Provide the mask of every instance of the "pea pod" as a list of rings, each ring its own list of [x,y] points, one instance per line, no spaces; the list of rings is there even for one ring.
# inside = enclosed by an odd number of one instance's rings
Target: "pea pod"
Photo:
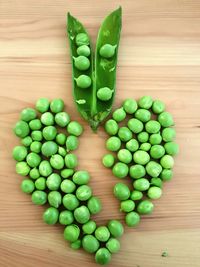
[[[67,28],[72,60],[73,90],[74,98],[79,111],[83,118],[87,120],[94,131],[98,128],[98,126],[110,113],[114,99],[115,93],[116,76],[117,58],[117,54],[119,45],[121,26],[121,7],[120,7],[105,18],[99,30],[95,54],[91,49],[91,43],[89,40],[87,44],[91,52],[88,58],[90,62],[90,67],[84,71],[77,69],[74,58],[77,58],[77,34],[84,33],[89,37],[87,32],[81,23],[75,18],[68,14],[68,24]],[[80,84],[77,83],[77,78],[81,75],[87,75],[83,78],[91,77],[91,85],[87,84],[87,88],[80,88]]]

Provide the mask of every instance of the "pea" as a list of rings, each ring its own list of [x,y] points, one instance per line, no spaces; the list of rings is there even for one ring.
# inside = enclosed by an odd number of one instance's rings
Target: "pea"
[[[41,141],[43,137],[42,134],[42,132],[38,130],[34,130],[36,131],[32,131],[31,136],[31,138],[35,141]]]
[[[67,129],[68,133],[75,136],[80,136],[82,134],[83,130],[82,126],[77,122],[76,121],[72,121],[68,124]]]
[[[149,138],[149,134],[146,132],[140,132],[137,136],[138,141],[141,143],[146,143],[147,142]]]
[[[49,157],[57,153],[58,149],[58,147],[56,143],[52,141],[46,141],[48,142],[44,142],[42,145],[41,149],[42,155],[47,156],[45,157]]]
[[[60,192],[56,191],[51,191],[48,195],[48,201],[50,205],[51,206],[55,208],[59,208],[60,204],[61,206],[62,200],[62,194],[61,196]]]
[[[81,248],[82,242],[79,238],[77,241],[76,239],[76,241],[71,243],[70,246],[72,249],[77,250]]]
[[[156,186],[162,188],[163,183],[161,179],[159,178],[153,177],[151,180],[150,184],[154,186]],[[163,172],[162,170],[161,174],[162,176],[162,172]]]
[[[154,208],[154,204],[150,201],[148,200],[144,200],[140,202],[137,207],[137,212],[140,214],[151,214]]]
[[[140,98],[138,102],[139,107],[142,108],[147,109],[151,108],[151,107],[153,103],[153,101],[151,97],[149,96],[144,96]]]
[[[111,151],[115,151],[119,150],[119,149],[121,146],[121,140],[117,137],[113,136],[109,138],[108,138],[106,142],[106,148]]]
[[[115,159],[113,155],[111,154],[107,154],[103,156],[105,157],[102,158],[102,162],[104,166],[108,168],[112,167],[115,161]]]
[[[43,214],[43,218],[44,222],[50,225],[56,224],[58,220],[59,215],[59,211],[55,208],[53,207],[49,207],[51,208],[46,209],[44,213]]]
[[[178,155],[179,149],[178,143],[177,145],[175,142],[169,142],[165,144],[164,147],[166,151],[166,153],[172,156],[176,155],[177,153]]]
[[[85,33],[78,33],[76,36],[75,41],[77,45],[77,46],[88,45],[89,45],[89,38],[87,34]]]
[[[108,228],[112,236],[117,238],[123,235],[124,231],[124,228],[122,224],[117,220],[110,220],[108,223]]]
[[[87,185],[81,185],[81,187],[80,185],[76,191],[76,196],[80,201],[84,201],[88,200],[91,196],[92,195],[92,191],[90,187]]]
[[[38,190],[37,190],[33,192],[32,195],[32,202],[36,205],[44,205],[47,201],[47,196],[46,192]]]
[[[95,236],[99,241],[104,242],[105,242],[109,239],[110,235],[109,229],[105,226],[99,226],[95,231]]]
[[[161,113],[160,113],[158,117],[158,121],[159,121],[162,127],[168,127],[174,125],[174,123],[172,115],[168,112],[163,112]]]
[[[136,134],[142,132],[142,131],[144,127],[142,122],[137,119],[133,118],[129,120],[128,123],[128,127],[132,132]]]
[[[130,200],[124,200],[126,201],[122,201],[120,205],[120,211],[126,212],[130,212],[134,210],[135,206],[135,205],[134,201]]]
[[[40,130],[42,126],[41,121],[38,119],[34,119],[29,122],[29,126],[31,130]]]
[[[107,241],[106,246],[106,248],[112,253],[117,253],[120,249],[120,243],[117,239],[113,238],[111,238]]]
[[[125,218],[125,221],[128,227],[133,227],[138,225],[140,221],[140,215],[136,212],[132,211],[128,213]]]
[[[30,170],[29,174],[30,178],[34,179],[38,179],[40,176],[39,170],[36,168],[34,168]]]
[[[49,100],[46,98],[41,98],[37,100],[36,105],[36,110],[40,112],[40,113],[44,113],[48,111],[50,104]]]
[[[165,109],[165,105],[162,101],[158,100],[154,100],[153,102],[152,109],[154,113],[158,114],[162,113]]]
[[[130,173],[131,178],[137,179],[143,177],[145,175],[146,171],[144,167],[144,166],[137,164],[132,166],[131,166],[129,171]]]
[[[66,147],[68,152],[71,151],[76,150],[78,148],[79,144],[78,138],[75,136],[71,135],[67,137],[66,142]]]
[[[52,155],[50,159],[50,163],[53,168],[57,170],[61,170],[64,166],[64,160],[62,156],[58,154],[54,154],[56,155]]]
[[[105,87],[101,87],[103,88],[98,89],[97,94],[98,99],[102,101],[107,101],[111,99],[112,98],[113,90],[109,89],[111,88]]]
[[[138,109],[135,113],[135,118],[144,123],[149,121],[151,118],[151,112],[146,109]]]
[[[116,185],[115,183],[114,190],[114,194],[117,199],[122,200],[127,200],[130,196],[130,190],[128,186],[122,183],[117,183]]]
[[[41,190],[42,191],[46,189],[46,179],[42,177],[38,178],[35,182],[35,187],[37,190]]]
[[[155,134],[159,132],[161,127],[159,122],[154,120],[152,120],[148,121],[145,125],[145,128],[147,132],[151,134]]]
[[[174,128],[166,128],[164,129],[163,129],[162,133],[162,137],[165,142],[169,142],[174,140],[176,136],[176,132],[175,132]]]
[[[162,170],[162,166],[158,163],[154,161],[151,161],[147,163],[146,168],[146,172],[152,177],[158,177]]]
[[[93,196],[88,200],[87,205],[89,210],[91,214],[96,214],[100,212],[102,208],[102,205],[100,199],[97,197]]]
[[[52,126],[47,126],[43,129],[42,133],[45,140],[46,139],[48,141],[54,140],[57,134],[57,130],[56,127]]]
[[[136,139],[132,139],[130,140],[126,143],[126,147],[130,152],[134,152],[138,150],[139,146],[139,144],[137,140]]]
[[[162,141],[162,135],[161,137],[160,133],[156,133],[158,134],[151,134],[149,140],[150,144],[153,145],[159,145]]]
[[[28,135],[30,131],[29,126],[25,121],[18,121],[15,125],[14,130],[14,134],[15,132],[16,136],[23,138],[27,136]]]
[[[100,56],[106,58],[110,58],[114,56],[116,47],[114,44],[114,46],[110,44],[106,44],[102,46],[99,51]]]
[[[119,128],[117,122],[115,120],[111,119],[107,121],[106,120],[105,126],[105,130],[109,135],[113,135],[117,134]]]
[[[71,242],[76,242],[74,241],[78,240],[80,233],[80,227],[79,229],[78,225],[74,224],[70,225],[69,225],[65,227],[64,234],[64,239]]]
[[[61,178],[59,174],[55,173],[53,173],[47,178],[46,183],[49,190],[58,190],[60,187],[61,182]]]
[[[121,162],[117,162],[114,166],[112,170],[113,174],[118,178],[125,178],[128,174],[129,169],[127,165],[126,164]]]
[[[165,153],[165,150],[163,146],[159,145],[153,145],[150,150],[150,154],[152,158],[157,159],[161,158]]]
[[[96,224],[95,221],[91,220],[87,222],[88,223],[83,224],[82,229],[84,233],[85,234],[90,235],[94,232],[96,228]]]
[[[28,151],[27,153],[27,148],[23,146],[16,146],[13,150],[12,154],[14,159],[17,161],[22,161],[26,158]]]
[[[56,143],[60,145],[64,145],[66,141],[66,135],[62,133],[60,133],[56,135]]]
[[[120,149],[117,155],[118,159],[122,162],[127,164],[131,162],[132,160],[132,155],[129,150],[125,149]]]
[[[89,87],[90,87],[92,82],[90,77],[86,75],[82,75],[84,74],[80,75],[77,79],[76,77],[75,80],[77,84],[77,86],[83,89],[85,89]]]
[[[44,125],[49,126],[53,125],[54,123],[54,118],[53,114],[49,112],[46,112],[42,114],[41,117],[41,121]]]
[[[61,171],[61,176],[64,178],[68,178],[72,176],[74,172],[74,170],[72,169],[64,169],[62,170]]]
[[[136,164],[145,165],[150,161],[150,157],[148,153],[144,151],[140,150],[139,150],[135,152],[134,151],[133,158],[133,159]]]
[[[78,164],[78,160],[76,155],[74,154],[68,154],[64,157],[66,158],[64,159],[66,167],[71,169],[75,168]]]
[[[58,113],[63,111],[64,107],[64,103],[62,99],[53,99],[50,104],[50,110],[54,113]]]
[[[29,174],[30,170],[30,168],[26,162],[22,161],[23,162],[17,162],[16,167],[16,173],[23,176],[27,176]]]
[[[139,148],[140,150],[145,151],[146,151],[146,152],[150,150],[151,146],[151,144],[149,143],[142,143]]]
[[[162,193],[162,189],[158,187],[155,186],[151,186],[153,187],[150,187],[147,194],[150,199],[159,199],[161,197]]]
[[[170,169],[163,169],[161,173],[161,177],[163,181],[170,181],[171,180],[173,175],[173,171]]]
[[[40,153],[41,151],[42,143],[38,141],[33,141],[30,146],[30,150],[35,153]]]
[[[73,213],[71,211],[65,210],[63,211],[61,211],[59,217],[59,223],[62,225],[69,225],[73,223],[74,219]]]
[[[86,206],[82,205],[83,206],[77,207],[74,211],[74,216],[75,218],[78,223],[83,224],[89,221],[90,217],[90,213],[88,208]]]
[[[137,102],[133,99],[126,99],[123,104],[123,107],[126,113],[128,114],[132,114],[136,112],[137,108]]]
[[[30,146],[32,142],[32,138],[29,136],[27,136],[21,140],[21,142],[25,147],[29,147]]]
[[[171,169],[174,165],[174,160],[172,156],[168,155],[164,155],[161,159],[160,162],[161,166],[166,169]]]
[[[67,153],[66,149],[62,147],[59,147],[58,150],[58,154],[63,157],[65,157]]]
[[[70,121],[70,117],[68,113],[64,112],[60,112],[56,114],[55,117],[55,121],[58,126],[62,127],[66,127]]]
[[[130,199],[134,201],[142,199],[143,195],[144,194],[140,191],[134,190],[131,192],[130,198],[132,198]]]
[[[80,56],[84,56],[88,57],[89,56],[91,52],[90,53],[90,48],[86,45],[82,45],[78,47],[77,50],[77,54]]]
[[[35,188],[34,182],[32,180],[28,179],[24,179],[21,184],[21,188],[22,192],[29,194],[33,192]]]
[[[40,174],[41,175],[45,177],[49,176],[52,172],[52,168],[50,164],[47,160],[43,160],[40,164],[39,166],[39,170]]]
[[[117,109],[114,111],[112,117],[113,115],[113,119],[117,122],[120,122],[124,120],[126,117],[126,113],[123,108],[118,108],[120,109]]]
[[[119,127],[118,135],[121,140],[121,141],[126,142],[132,139],[133,136],[131,131],[126,127],[121,127],[120,129]]]
[[[36,167],[40,164],[41,160],[41,157],[37,154],[33,152],[32,152],[27,155],[26,160],[29,166],[32,167]]]
[[[146,191],[150,186],[150,185],[149,181],[145,178],[141,178],[136,180],[135,180],[133,184],[134,188],[135,189],[139,191]]]
[[[66,194],[63,198],[63,204],[65,208],[69,210],[73,210],[77,208],[79,205],[79,201],[76,197],[75,195],[71,194]]]
[[[74,64],[77,69],[83,71],[87,70],[90,66],[90,62],[88,58],[84,56],[80,56],[72,58],[74,59]]]
[[[101,248],[96,252],[95,257],[96,264],[97,263],[103,265],[104,265],[109,263],[111,259],[111,255],[108,249],[106,248]]]
[[[82,243],[83,249],[88,252],[91,253],[93,253],[97,251],[100,245],[98,240],[92,235],[85,235],[83,238]]]
[[[31,108],[25,108],[27,109],[23,109],[20,115],[21,120],[27,122],[28,122],[36,118],[37,116],[37,114],[35,110]]]
[[[90,179],[90,176],[88,172],[86,171],[76,171],[74,174],[72,179],[74,183],[79,185],[83,185],[88,183]]]

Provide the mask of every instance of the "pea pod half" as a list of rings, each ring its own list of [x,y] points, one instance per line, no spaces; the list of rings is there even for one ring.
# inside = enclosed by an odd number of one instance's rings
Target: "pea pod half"
[[[74,98],[79,111],[83,118],[87,120],[93,130],[96,130],[100,122],[104,120],[107,117],[111,110],[114,99],[115,93],[117,58],[117,54],[119,45],[121,26],[121,7],[120,7],[105,18],[99,30],[95,53],[93,53],[89,36],[83,25],[75,18],[68,13],[68,20],[67,29],[70,46],[71,56],[72,61],[73,89]]]

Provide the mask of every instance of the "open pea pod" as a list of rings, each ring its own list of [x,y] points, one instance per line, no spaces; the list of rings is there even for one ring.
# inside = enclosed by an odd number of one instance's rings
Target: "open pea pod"
[[[82,24],[75,18],[68,14],[68,20],[67,29],[70,46],[73,72],[73,92],[75,101],[79,111],[83,118],[87,120],[93,130],[97,129],[99,124],[108,116],[111,110],[115,95],[116,83],[116,76],[117,58],[121,28],[121,7],[120,7],[105,18],[99,30],[97,40],[95,53],[94,54],[91,48],[91,43],[88,34]],[[90,54],[84,53],[79,51],[84,48],[90,50]],[[81,64],[88,66],[83,71]],[[80,59],[80,54],[85,56]],[[89,60],[90,64],[85,63]],[[76,64],[79,60],[80,65]]]

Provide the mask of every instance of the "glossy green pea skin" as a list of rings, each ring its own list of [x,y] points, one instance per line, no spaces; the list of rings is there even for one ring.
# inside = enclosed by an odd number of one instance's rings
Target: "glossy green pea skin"
[[[119,149],[121,146],[121,142],[120,138],[116,137],[117,136],[113,136],[109,138],[108,138],[106,142],[106,148],[110,151],[115,151],[119,150]]]
[[[31,144],[33,140],[32,139],[30,136],[27,136],[21,139],[21,143],[26,147],[29,147]]]
[[[15,125],[14,129],[13,129],[16,136],[21,137],[19,138],[23,138],[26,137],[29,133],[30,131],[29,126],[27,122],[20,120],[22,121],[18,121]]]
[[[59,99],[53,99],[50,104],[50,108],[51,112],[56,113],[62,112],[64,108],[64,104],[63,100],[58,98]]]
[[[100,245],[98,240],[94,236],[89,234],[90,235],[86,235],[83,237],[82,244],[84,250],[90,253],[93,253],[97,251]]]
[[[128,164],[132,161],[132,155],[130,151],[126,149],[120,149],[117,155],[118,159],[122,162]]]
[[[159,114],[158,119],[158,120],[162,127],[169,127],[174,125],[174,123],[172,115],[168,112],[163,112]]]
[[[77,137],[72,135],[69,135],[66,140],[66,147],[68,152],[71,151],[73,151],[77,149],[79,145],[79,142]]]
[[[32,131],[31,136],[31,138],[35,141],[42,141],[43,138],[42,133],[40,130],[34,130],[36,131]]]
[[[80,57],[81,56],[89,57],[91,52],[90,49],[90,47],[86,45],[82,45],[78,47],[77,49],[77,53]]]
[[[35,187],[34,182],[32,180],[28,179],[24,179],[21,184],[21,188],[22,192],[29,194],[30,194],[34,191]]]
[[[115,110],[112,115],[113,119],[117,122],[119,122],[123,121],[126,117],[126,113],[123,108],[119,108]]]
[[[173,171],[170,169],[163,169],[160,175],[161,179],[164,181],[170,181],[172,179],[173,175]]]
[[[102,205],[100,199],[97,197],[93,196],[88,200],[87,205],[89,210],[91,214],[98,214],[102,209]]]
[[[20,114],[20,117],[22,121],[28,122],[36,118],[37,116],[37,114],[35,110],[31,108],[26,108],[25,110],[24,108]]]
[[[75,79],[76,83],[79,88],[85,89],[91,86],[92,82],[91,78],[88,76],[83,74],[81,75],[76,78]]]
[[[71,177],[74,173],[74,170],[72,169],[63,169],[63,171],[62,169],[60,173],[62,178],[67,178]]]
[[[154,204],[150,201],[148,200],[144,200],[140,202],[137,207],[137,212],[140,214],[151,214],[154,208]]]
[[[58,154],[63,157],[65,157],[67,153],[66,149],[60,146],[58,149]]]
[[[102,161],[103,165],[107,168],[111,168],[114,164],[115,160],[114,156],[111,154],[107,154],[103,156]]]
[[[150,150],[151,146],[151,144],[149,143],[142,143],[139,148],[140,150],[145,151],[146,151],[146,152]]]
[[[139,146],[139,144],[137,140],[136,139],[132,139],[130,140],[126,143],[126,147],[130,152],[134,152],[138,150]]]
[[[150,186],[150,185],[149,181],[145,178],[142,178],[135,180],[133,184],[134,189],[140,191],[146,191]]]
[[[161,166],[166,169],[170,169],[173,168],[174,164],[174,160],[172,156],[168,155],[164,155],[161,159],[160,162]]]
[[[164,146],[166,153],[172,156],[173,156],[177,155],[179,151],[179,147],[178,144],[177,144],[174,142],[167,142]]]
[[[63,198],[63,204],[65,208],[71,211],[71,210],[75,210],[79,205],[79,201],[76,197],[75,195],[71,194],[66,194]]]
[[[99,226],[95,231],[95,237],[101,242],[105,242],[109,239],[110,235],[109,229],[105,226]]]
[[[141,109],[138,109],[135,113],[135,118],[139,120],[144,123],[148,122],[151,118],[151,112],[148,110],[140,108]]]
[[[117,134],[119,127],[116,121],[112,119],[110,119],[106,121],[105,126],[105,130],[109,135],[113,135]]]
[[[55,121],[58,126],[62,127],[62,128],[67,126],[70,121],[70,117],[68,113],[64,112],[58,112],[55,116]]]
[[[145,125],[145,128],[147,132],[151,134],[155,134],[159,132],[161,127],[160,123],[158,121],[154,120],[152,120],[148,121]]]
[[[77,69],[81,71],[83,71],[87,70],[90,66],[90,62],[88,58],[84,56],[77,56],[79,57],[74,57],[74,64]]]
[[[143,198],[143,193],[140,191],[134,190],[131,192],[130,199],[134,201],[139,200]]]
[[[111,259],[111,254],[107,248],[101,248],[96,252],[95,257],[96,264],[97,263],[101,265],[104,265],[109,263]]]
[[[86,171],[77,171],[73,174],[73,178],[72,179],[75,184],[79,185],[83,185],[88,183],[90,179],[90,176],[88,172]]]
[[[116,46],[114,46],[109,44],[105,44],[100,48],[99,52],[100,56],[104,58],[110,58],[114,56],[115,52]]]
[[[150,199],[159,199],[161,197],[162,193],[162,189],[158,187],[154,186],[153,186],[149,188],[147,194]]]
[[[34,179],[38,179],[40,176],[39,170],[36,168],[34,168],[30,170],[29,174],[30,178]]]
[[[46,98],[41,98],[37,100],[36,105],[36,110],[40,112],[40,113],[44,113],[48,111],[49,109],[50,103],[48,99]]]
[[[47,126],[52,126],[54,123],[54,118],[53,114],[49,112],[46,112],[41,115],[41,120],[42,124],[46,125]]]
[[[59,174],[55,173],[53,173],[47,178],[46,183],[46,184],[49,190],[58,190],[60,187],[61,182],[61,178]]]
[[[174,140],[176,136],[176,133],[174,128],[167,128],[163,129],[162,133],[162,137],[165,142],[170,142]]]
[[[76,155],[71,153],[72,154],[68,154],[66,155],[64,160],[65,164],[66,167],[72,169],[76,167],[77,167],[78,163],[78,160]]]
[[[48,142],[44,142],[42,145],[41,149],[42,155],[45,155],[43,156],[49,157],[57,153],[58,150],[58,146],[55,142],[51,141],[47,141]]]
[[[81,201],[85,201],[89,199],[92,195],[92,191],[90,187],[87,185],[82,185],[78,187],[76,191],[76,197]]]
[[[165,152],[165,148],[163,146],[159,145],[153,145],[150,150],[150,154],[152,158],[157,159],[162,158],[160,157],[164,156]]]
[[[78,137],[79,136],[83,133],[83,127],[79,123],[75,121],[71,121],[67,126],[67,130],[69,134],[73,135]]]
[[[41,176],[45,177],[49,176],[52,172],[53,171],[51,166],[49,162],[47,160],[43,160],[43,162],[42,160],[39,166],[39,171]]]
[[[17,162],[16,165],[16,173],[23,176],[27,176],[28,175],[30,171],[30,167],[29,166],[26,162],[22,161],[23,162]]]
[[[152,177],[158,177],[162,170],[162,166],[158,163],[154,161],[151,161],[147,163],[146,168],[146,172]]]
[[[126,142],[132,139],[133,136],[131,131],[130,131],[128,127],[120,127],[118,133],[118,135],[121,140],[121,141]]]
[[[151,186],[156,186],[162,188],[163,184],[162,180],[159,178],[153,177],[150,182]],[[162,172],[164,171],[162,171],[160,175],[162,175]]]
[[[116,185],[115,183],[114,189],[113,191],[116,198],[120,200],[127,200],[130,196],[130,190],[128,186],[122,183],[117,183]]]
[[[99,100],[103,101],[107,101],[111,99],[112,98],[113,90],[109,89],[111,88],[105,87],[100,88],[97,92],[97,96]]]
[[[70,246],[72,249],[77,250],[81,248],[82,242],[79,238],[77,241],[76,239],[76,241],[71,243]]]
[[[76,36],[75,41],[77,46],[88,45],[89,45],[89,39],[88,35],[84,32],[80,33],[79,32]]]
[[[38,190],[37,190],[33,192],[32,195],[32,202],[36,205],[44,205],[47,201],[47,196],[46,192]]]
[[[56,127],[52,126],[46,126],[45,128],[44,126],[42,133],[45,140],[49,141],[54,140],[57,134],[57,130]]]
[[[108,223],[108,228],[110,232],[113,237],[117,238],[122,236],[124,232],[124,228],[122,224],[117,220],[110,220]]]
[[[42,143],[38,141],[33,141],[30,146],[30,150],[35,153],[40,153],[41,151]]]
[[[41,121],[38,119],[34,119],[29,122],[29,126],[31,130],[40,130],[42,126]]]
[[[146,109],[152,108],[151,107],[153,103],[153,101],[151,97],[151,96],[144,96],[140,98],[138,102],[138,106],[141,108]]]
[[[118,178],[125,178],[128,174],[129,170],[128,166],[124,163],[120,162],[118,162],[113,166],[112,170],[113,174]]]
[[[120,243],[117,239],[113,238],[111,238],[107,241],[106,245],[106,247],[110,252],[111,253],[117,253],[120,249]]]
[[[76,186],[71,180],[65,179],[67,180],[63,180],[60,186],[61,191],[65,193],[71,193],[75,191],[76,187]]]
[[[74,217],[72,212],[67,210],[63,210],[65,211],[61,211],[59,217],[59,223],[62,225],[69,225],[73,223],[74,221]]]
[[[138,141],[141,143],[146,143],[147,142],[149,138],[149,134],[146,132],[140,132],[137,136]]]
[[[130,176],[131,178],[136,179],[143,177],[146,173],[146,171],[144,167],[145,166],[143,166],[139,164],[134,164],[136,165],[131,166],[129,170]]]
[[[127,114],[132,114],[136,112],[138,105],[137,107],[137,102],[133,99],[126,99],[123,103],[123,108]]]
[[[163,112],[164,112],[165,108],[165,105],[162,101],[158,100],[154,100],[153,102],[152,109],[155,114],[159,114]]]
[[[93,232],[94,234],[95,228],[96,230],[96,225],[95,221],[91,220],[87,222],[88,223],[83,224],[82,229],[84,233],[84,234],[91,235]]]
[[[90,213],[88,208],[86,206],[82,205],[83,206],[77,207],[74,211],[74,217],[78,223],[83,224],[89,221],[90,217]]]
[[[14,147],[12,154],[13,158],[17,161],[19,161],[19,162],[24,160],[26,157],[28,152],[26,147],[22,146],[18,146]]]
[[[162,141],[162,135],[161,137],[160,133],[155,133],[157,134],[151,134],[149,140],[150,144],[153,145],[159,145]]]
[[[59,170],[63,169],[65,163],[63,157],[61,155],[57,154],[53,155],[52,155],[50,159],[50,163],[53,168],[57,170]]]
[[[56,136],[56,143],[59,145],[64,145],[66,141],[66,137],[67,138],[65,134],[61,133],[58,133]]]
[[[140,221],[140,216],[137,212],[133,211],[132,211],[128,213],[125,218],[125,221],[128,227],[134,227],[138,225]]]
[[[134,201],[130,200],[124,200],[126,201],[122,201],[120,204],[120,211],[126,212],[130,212],[134,210],[135,206],[135,205]]]
[[[29,166],[35,168],[33,167],[37,167],[40,163],[41,161],[41,157],[37,154],[33,152],[31,152],[27,155],[26,160]]]
[[[50,225],[53,225],[57,223],[59,216],[59,212],[56,208],[52,207],[51,207],[47,209],[46,210],[43,214],[43,218],[44,222]]]
[[[137,164],[141,165],[145,165],[150,161],[150,157],[148,153],[144,151],[140,150],[139,150],[135,152],[134,151],[133,158],[134,162]]]
[[[62,201],[62,196],[60,192],[56,191],[51,191],[48,195],[48,201],[50,205],[51,206],[57,208],[61,205]]]
[[[71,225],[66,226],[65,230],[64,231],[64,239],[70,242],[76,242],[74,241],[78,240],[80,233],[80,228],[77,226],[79,225],[73,224]]]
[[[46,179],[42,177],[39,177],[35,182],[35,187],[37,190],[41,190],[42,191],[46,189]]]
[[[137,134],[141,132],[142,132],[143,128],[144,128],[143,124],[140,120],[133,118],[129,120],[128,123],[128,127],[133,133]]]

